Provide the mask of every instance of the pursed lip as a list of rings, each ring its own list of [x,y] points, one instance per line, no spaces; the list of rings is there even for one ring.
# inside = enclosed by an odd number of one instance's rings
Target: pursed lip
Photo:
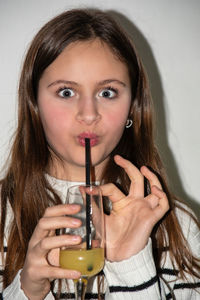
[[[90,140],[90,145],[91,147],[97,145],[99,141],[99,137],[94,133],[85,132],[81,133],[78,137],[78,141],[80,145],[85,147],[85,138],[91,139]]]

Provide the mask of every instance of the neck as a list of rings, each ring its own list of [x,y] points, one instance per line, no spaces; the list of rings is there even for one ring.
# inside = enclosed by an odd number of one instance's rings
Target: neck
[[[61,163],[57,164],[59,163],[53,164],[53,163],[48,167],[47,172],[49,175],[58,179],[76,182],[85,182],[86,178],[86,173],[85,166],[65,166],[65,165]],[[101,169],[97,166],[91,168],[91,182],[100,181],[101,175]]]
[[[48,169],[48,174],[58,179],[70,181],[84,182],[85,180],[85,168],[67,168],[63,165],[53,164]]]
[[[49,162],[49,165],[47,169],[47,173],[51,176],[55,177],[55,178],[63,180],[81,182],[85,182],[86,178],[86,170],[84,165],[69,164],[65,161],[66,162],[57,159],[57,158],[52,156],[52,158]],[[101,181],[102,173],[108,162],[109,158],[110,157],[108,157],[101,162],[99,162],[94,166],[92,166],[91,171],[91,181],[93,182],[97,181]]]

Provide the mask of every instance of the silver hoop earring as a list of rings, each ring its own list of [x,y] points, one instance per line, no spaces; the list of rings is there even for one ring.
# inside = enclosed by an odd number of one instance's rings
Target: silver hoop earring
[[[133,122],[131,119],[127,119],[126,126],[126,128],[130,128],[132,126]]]

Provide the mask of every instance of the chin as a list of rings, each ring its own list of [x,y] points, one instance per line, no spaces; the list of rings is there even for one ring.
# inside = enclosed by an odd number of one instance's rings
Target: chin
[[[107,163],[109,159],[109,156],[105,157],[97,159],[92,159],[92,166],[95,167],[104,167]]]

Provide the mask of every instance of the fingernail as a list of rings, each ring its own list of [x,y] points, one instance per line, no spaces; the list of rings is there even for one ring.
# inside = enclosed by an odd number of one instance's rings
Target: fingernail
[[[76,210],[81,207],[79,206],[81,205],[72,204],[71,203],[70,207],[72,210]]]
[[[81,275],[81,273],[76,271],[71,271],[71,277],[74,278],[79,278]]]
[[[72,237],[72,241],[79,241],[79,238],[81,237],[77,236],[72,236],[71,239]]]
[[[80,225],[80,220],[76,219],[74,219],[71,221],[72,225]]]

